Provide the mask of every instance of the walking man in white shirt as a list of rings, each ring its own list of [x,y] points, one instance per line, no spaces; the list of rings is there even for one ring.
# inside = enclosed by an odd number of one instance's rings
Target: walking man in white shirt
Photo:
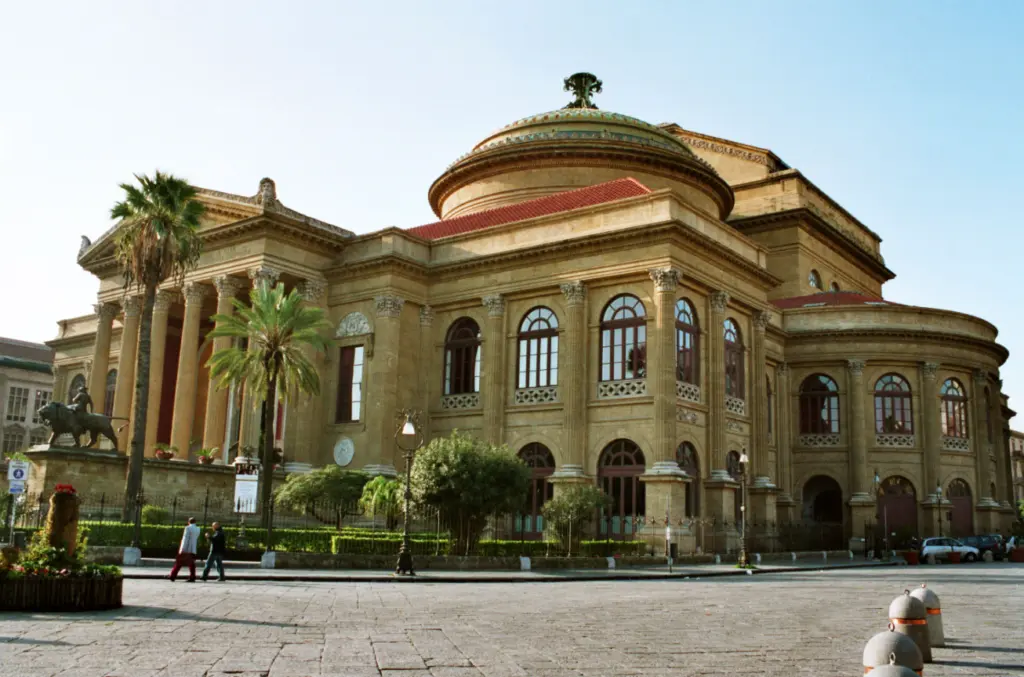
[[[197,552],[200,529],[196,524],[196,519],[192,516],[188,521],[188,525],[185,527],[181,541],[179,551],[169,577],[170,581],[174,582],[182,566],[188,565],[190,574],[188,582],[196,582],[196,568],[195,564]]]

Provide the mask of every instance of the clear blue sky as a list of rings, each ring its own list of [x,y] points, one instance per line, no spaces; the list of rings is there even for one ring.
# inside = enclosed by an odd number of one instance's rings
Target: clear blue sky
[[[0,335],[39,341],[54,337],[57,319],[86,312],[95,299],[96,283],[74,264],[81,234],[94,238],[109,227],[108,210],[133,172],[172,171],[201,186],[253,195],[262,176],[273,177],[284,204],[357,232],[429,222],[426,188],[444,167],[486,134],[515,118],[563,106],[562,77],[586,69],[604,79],[600,107],[769,148],[800,170],[884,238],[883,253],[899,277],[884,288],[890,300],[974,313],[1000,326],[1000,341],[1014,353],[1024,352],[1024,325],[1016,278],[1024,248],[1015,204],[1024,175],[1024,39],[1024,3],[1020,2],[780,2],[380,2],[77,2],[8,4],[0,28],[0,180],[2,192],[0,263],[5,289]],[[1005,389],[1024,413],[1024,361],[1015,355],[1004,368]]]

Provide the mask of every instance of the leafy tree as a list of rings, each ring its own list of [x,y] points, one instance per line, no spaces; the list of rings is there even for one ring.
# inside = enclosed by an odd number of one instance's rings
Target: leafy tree
[[[285,484],[277,489],[275,496],[275,503],[280,506],[309,514],[322,521],[326,521],[329,514],[331,521],[340,528],[342,519],[356,506],[370,477],[365,472],[345,470],[338,466],[332,465],[303,474],[292,474],[287,477]]]
[[[455,430],[449,437],[434,439],[416,456],[412,470],[412,490],[416,502],[439,509],[442,520],[455,537],[455,553],[466,553],[477,541],[489,515],[520,509],[529,488],[532,472],[516,455],[503,446],[498,447]]]
[[[216,380],[218,388],[229,388],[232,382],[245,383],[247,392],[264,392],[263,412],[265,424],[262,454],[264,477],[261,487],[262,524],[268,527],[269,509],[272,493],[272,475],[275,457],[273,444],[275,419],[274,412],[279,390],[285,398],[298,393],[317,395],[320,391],[319,375],[304,350],[308,345],[322,352],[328,348],[323,332],[331,327],[322,309],[305,305],[297,289],[286,294],[283,282],[274,287],[264,282],[250,292],[251,306],[233,298],[235,313],[231,315],[215,315],[212,319],[217,325],[207,336],[247,339],[245,349],[234,345],[217,351],[208,362],[211,375]]]
[[[587,484],[578,484],[559,490],[556,496],[542,506],[542,513],[552,531],[567,549],[569,554],[578,549],[579,541],[587,531],[599,510],[609,506],[611,500],[604,492],[595,486]]]
[[[145,437],[147,425],[152,316],[157,287],[168,278],[182,283],[186,273],[197,266],[202,245],[198,232],[205,206],[196,199],[196,190],[182,179],[157,171],[152,178],[145,175],[134,175],[139,185],[119,184],[126,195],[111,208],[111,218],[119,221],[115,257],[122,270],[126,289],[135,288],[143,291],[143,306],[140,323],[134,393],[134,429],[132,435],[125,489],[124,521],[129,521],[134,497],[141,491]]]
[[[397,520],[404,507],[404,486],[401,481],[380,475],[368,482],[364,487],[359,503],[365,513],[374,516],[381,514],[385,515],[387,529],[394,529],[397,524]]]

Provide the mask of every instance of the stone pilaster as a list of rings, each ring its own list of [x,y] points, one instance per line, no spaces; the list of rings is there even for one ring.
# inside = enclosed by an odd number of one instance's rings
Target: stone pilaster
[[[285,438],[286,471],[297,472],[306,471],[319,464],[318,451],[324,416],[323,393],[316,395],[307,395],[299,393],[288,393]],[[298,287],[306,306],[320,307],[324,301],[327,289],[327,282],[320,280],[306,280]],[[321,385],[327,381],[325,355],[317,352],[315,348],[307,345],[303,347],[303,353],[317,371]]]
[[[230,388],[218,388],[216,380],[211,376],[209,380],[203,435],[203,448],[222,447],[225,438],[226,418]],[[216,314],[221,315],[233,315],[233,306],[232,302],[246,284],[241,279],[225,275],[214,278],[214,284],[217,294],[217,305]],[[211,355],[231,347],[233,338],[228,337],[214,338]],[[227,463],[228,450],[222,449],[216,460],[218,464]]]
[[[929,497],[935,492],[935,488],[941,480],[941,440],[942,436],[937,375],[940,365],[931,361],[920,364],[920,372],[922,384],[922,395],[921,404],[922,418],[920,431],[923,451],[923,464],[924,494]]]
[[[675,458],[676,438],[676,368],[675,309],[676,293],[680,276],[679,271],[672,268],[650,269],[649,274],[654,284],[654,320],[648,334],[647,346],[648,388],[653,397],[654,407],[653,471],[657,471],[660,465],[679,471]]]
[[[430,398],[431,391],[430,384],[435,382],[434,376],[435,372],[433,336],[433,324],[435,317],[434,309],[428,305],[422,305],[419,311],[420,341],[420,376],[419,405],[421,412],[421,424],[424,428],[426,439],[429,440],[430,418],[431,403]]]
[[[750,450],[753,474],[753,486],[766,489],[774,488],[770,474],[772,470],[769,464],[768,445],[767,395],[766,388],[766,330],[773,316],[767,311],[758,311],[753,315],[752,384],[750,388],[750,396],[752,408],[751,418],[752,430]]]
[[[121,343],[113,407],[114,429],[124,426],[118,434],[119,450],[125,451],[131,438],[132,426],[127,424],[133,415],[132,403],[135,384],[135,373],[137,358],[141,304],[141,299],[137,297],[127,297],[122,301],[123,314]]]
[[[792,466],[792,398],[790,394],[790,369],[787,363],[783,362],[776,365],[776,398],[777,474],[780,490],[776,498],[776,506],[777,516],[780,521],[792,521],[795,502],[792,496],[793,487]]]
[[[505,319],[506,301],[499,293],[483,297],[482,302],[487,309],[487,325],[483,356],[482,375],[483,419],[483,435],[486,440],[494,444],[501,444],[503,440],[505,397],[505,346],[506,342],[505,331]]]
[[[157,442],[158,425],[161,411],[165,353],[170,306],[177,297],[177,293],[166,290],[159,290],[156,295],[153,311],[151,328],[150,363],[145,444],[144,454],[148,457],[154,456],[154,446]]]
[[[1002,461],[1004,444],[1003,434],[1004,426],[999,386],[993,382],[991,397],[989,403],[989,412],[992,434],[989,442],[990,448],[995,460],[994,478],[996,486],[996,495],[991,498],[1002,507],[1009,507],[1007,488],[1008,484]]]
[[[560,466],[555,473],[559,478],[578,481],[584,478],[587,429],[587,411],[586,407],[588,387],[586,380],[586,307],[587,291],[584,282],[563,283],[560,288],[565,298],[566,312],[564,332],[559,351],[559,394],[563,401],[563,441],[564,457]]]
[[[710,316],[708,336],[709,349],[709,369],[708,394],[709,416],[708,426],[709,434],[709,469],[721,468],[726,462],[726,428],[724,338],[724,326],[725,314],[729,301],[729,295],[723,291],[714,291],[709,296]]]
[[[973,372],[973,390],[970,400],[973,404],[973,439],[976,467],[978,507],[987,509],[998,507],[992,495],[989,450],[991,444],[986,423],[986,419],[989,414],[988,407],[985,396],[985,389],[988,384],[986,371],[978,369]]]
[[[396,412],[400,409],[398,388],[400,355],[401,315],[406,299],[390,294],[375,296],[374,303],[376,317],[373,355],[369,361],[369,401],[367,409],[367,431],[369,439],[379,442],[380,456],[372,465],[379,474],[395,475],[396,453],[394,437]]]
[[[173,415],[172,420],[171,445],[177,447],[179,458],[189,458],[195,414],[199,339],[199,331],[202,318],[202,306],[208,291],[207,286],[194,282],[187,282],[182,290],[185,300],[184,315],[179,355]]]
[[[108,371],[112,328],[112,324],[119,311],[117,304],[107,303],[94,305],[94,309],[97,316],[97,326],[92,359],[92,368],[89,380],[89,391],[93,404],[93,411],[97,413],[103,413],[105,409],[106,378]]]
[[[855,503],[870,502],[868,475],[867,440],[867,426],[865,410],[865,390],[863,376],[865,365],[863,360],[852,359],[847,361],[847,367],[849,374],[849,391],[851,418],[848,427],[849,431],[850,459],[849,463],[851,502]]]

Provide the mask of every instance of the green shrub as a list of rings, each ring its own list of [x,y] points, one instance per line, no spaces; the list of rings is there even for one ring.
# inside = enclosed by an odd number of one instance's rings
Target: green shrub
[[[170,515],[167,509],[159,506],[151,505],[144,505],[142,509],[142,514],[141,518],[143,524],[157,525],[168,524],[170,520]]]
[[[602,490],[592,485],[573,485],[560,492],[543,506],[542,511],[550,530],[571,553],[579,550],[581,538],[585,535],[598,511],[608,506],[611,500]]]

